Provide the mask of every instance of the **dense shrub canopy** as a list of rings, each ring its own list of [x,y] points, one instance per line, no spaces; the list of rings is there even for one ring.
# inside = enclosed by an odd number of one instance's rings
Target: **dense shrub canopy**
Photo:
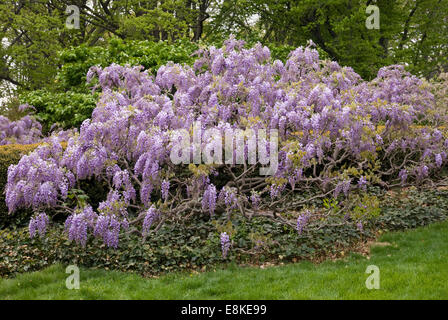
[[[448,137],[446,129],[430,126],[438,117],[434,110],[433,97],[426,83],[404,71],[402,66],[383,67],[373,81],[367,83],[349,67],[341,67],[335,62],[320,60],[318,52],[311,46],[294,50],[285,63],[271,58],[269,49],[260,45],[246,50],[243,42],[231,38],[219,49],[201,50],[193,67],[171,63],[160,67],[155,77],[138,67],[109,66],[105,68],[92,67],[87,76],[87,80],[97,79],[102,93],[91,118],[83,122],[79,133],[69,139],[67,148],[63,150],[56,136],[8,170],[6,199],[10,212],[22,207],[33,207],[37,215],[30,221],[30,232],[44,234],[48,223],[44,208],[51,207],[69,213],[65,226],[70,239],[85,245],[90,234],[103,239],[107,246],[118,247],[120,232],[140,232],[144,235],[157,231],[165,221],[180,223],[191,215],[238,214],[250,217],[258,215],[270,217],[301,231],[315,221],[362,224],[372,213],[366,208],[374,206],[375,200],[360,192],[371,184],[387,187],[435,181],[447,162]],[[218,130],[256,128],[279,129],[279,168],[272,177],[259,176],[260,163],[245,165],[220,164],[174,165],[170,158],[173,142],[170,135],[176,130],[190,131],[199,120],[203,129],[214,127]],[[85,179],[98,179],[108,184],[110,191],[97,208],[92,206],[78,184]],[[348,210],[334,210],[330,215],[307,205],[315,197],[334,198],[338,206]],[[202,149],[215,147],[216,140],[202,136]],[[222,233],[223,255],[227,254],[231,238]]]

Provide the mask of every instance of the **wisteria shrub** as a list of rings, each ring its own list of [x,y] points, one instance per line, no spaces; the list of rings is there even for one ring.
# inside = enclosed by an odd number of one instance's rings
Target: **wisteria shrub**
[[[78,134],[70,138],[66,150],[62,149],[57,140],[47,143],[9,168],[6,201],[11,212],[23,207],[31,207],[37,213],[29,225],[34,230],[44,230],[49,220],[43,218],[48,207],[68,214],[64,227],[70,240],[84,246],[93,237],[101,239],[106,246],[116,248],[124,234],[139,233],[146,239],[149,234],[158,232],[164,223],[182,224],[193,216],[208,217],[240,215],[248,219],[259,216],[270,218],[295,231],[296,235],[327,225],[353,225],[362,231],[364,222],[379,214],[377,200],[364,191],[372,184],[384,188],[427,183],[436,184],[443,180],[447,162],[448,140],[447,129],[434,126],[438,118],[434,111],[434,98],[427,83],[407,73],[402,66],[390,66],[381,69],[374,80],[366,82],[349,67],[341,67],[336,62],[319,60],[318,52],[311,45],[292,51],[286,63],[271,58],[269,49],[259,44],[249,49],[244,48],[244,43],[231,38],[220,48],[201,49],[193,67],[171,63],[160,67],[155,77],[140,68],[114,65],[104,68],[92,67],[87,76],[88,81],[96,79],[102,93],[91,118],[83,122]],[[173,132],[191,132],[198,121],[202,129],[213,128],[224,135],[225,129],[278,129],[278,167],[272,176],[260,176],[258,169],[264,165],[258,161],[251,164],[174,164],[170,157],[175,144]],[[92,205],[80,185],[89,178],[101,181],[108,186],[108,195],[96,206]],[[232,234],[227,232],[221,234],[223,256],[232,250]],[[216,140],[202,136],[202,149],[216,149]],[[325,199],[327,205],[321,208],[312,205],[314,199]],[[248,161],[249,153],[246,147],[244,155]],[[272,154],[270,144],[265,151]]]

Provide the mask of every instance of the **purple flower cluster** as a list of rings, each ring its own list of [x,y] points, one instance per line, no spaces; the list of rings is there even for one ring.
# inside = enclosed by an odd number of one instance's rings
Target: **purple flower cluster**
[[[46,213],[41,213],[35,217],[31,218],[30,222],[29,223],[29,229],[30,237],[32,238],[36,235],[36,231],[42,238],[45,235],[49,221],[49,219]]]
[[[162,197],[165,201],[166,200],[168,199],[170,184],[170,182],[166,180],[164,180],[162,181],[161,190]]]
[[[108,215],[99,215],[96,222],[93,232],[94,236],[101,238],[106,246],[114,248],[117,248],[119,243],[119,236],[121,228],[126,229],[128,228],[128,222],[125,218],[120,222],[116,216],[112,215],[106,216]]]
[[[336,186],[334,193],[334,196],[337,197],[342,191],[346,197],[347,195],[348,197],[349,192],[351,189],[351,179],[349,179],[338,183]]]
[[[216,187],[212,184],[210,184],[206,189],[203,196],[202,201],[202,208],[204,211],[208,209],[210,213],[210,215],[213,215],[216,207],[217,194]]]
[[[143,228],[142,226],[143,232],[143,234],[145,234],[149,233],[149,231],[154,222],[159,216],[158,210],[153,206],[151,206],[146,212],[143,222]]]
[[[224,205],[229,209],[233,209],[237,208],[238,204],[237,192],[235,188],[225,187],[221,190],[221,191],[219,195],[219,199],[224,202]]]
[[[251,197],[250,195],[250,199],[252,206],[254,209],[258,209],[258,208],[260,204],[261,200],[260,196],[256,192],[252,192]]]
[[[60,162],[62,152],[62,148],[57,138],[53,140],[49,140],[49,143],[39,146],[35,151],[28,155],[23,156],[17,165],[11,165],[8,169],[8,181],[5,189],[6,195],[6,203],[10,212],[22,207],[31,207],[37,209],[41,207],[48,207],[56,205],[59,199],[64,200],[67,196],[68,190],[74,186],[76,181],[74,175],[63,167]]]
[[[307,225],[310,218],[310,214],[307,210],[307,212],[300,214],[297,220],[296,229],[299,234],[302,234],[303,231],[306,226]]]
[[[31,116],[26,116],[16,121],[11,121],[7,118],[0,115],[0,145],[13,144],[31,144],[39,142],[42,138],[42,127],[40,123]]]
[[[229,250],[231,246],[230,237],[226,232],[222,232],[224,233],[221,233],[220,238],[222,253],[223,258],[226,258]]]
[[[68,237],[70,241],[74,241],[80,245],[85,246],[87,242],[88,236],[88,228],[93,229],[97,218],[97,214],[95,214],[93,210],[90,206],[86,206],[81,212],[74,213],[67,218],[65,224],[65,228],[68,233]]]
[[[379,181],[388,185],[419,183],[434,178],[448,162],[448,133],[446,128],[436,128],[433,95],[424,81],[406,72],[402,66],[390,66],[381,69],[373,81],[365,81],[349,67],[340,67],[337,62],[321,61],[312,44],[292,51],[285,63],[271,58],[269,49],[259,44],[247,49],[243,42],[230,37],[222,48],[212,47],[198,51],[198,58],[193,67],[171,63],[160,68],[155,76],[139,67],[112,65],[106,68],[94,67],[88,72],[87,81],[97,78],[102,94],[90,119],[84,121],[78,134],[66,135],[67,148],[63,150],[59,142],[63,135],[56,136],[9,168],[6,199],[10,212],[22,207],[38,208],[59,205],[81,180],[96,179],[111,187],[106,200],[100,204],[94,226],[84,217],[71,217],[72,238],[82,244],[86,238],[84,230],[91,229],[109,245],[115,247],[121,227],[128,227],[128,214],[147,210],[142,229],[147,233],[158,213],[153,205],[161,200],[169,206],[171,215],[182,215],[189,210],[213,213],[218,206],[236,209],[246,206],[248,210],[268,208],[288,194],[314,190],[339,196],[365,189],[368,182]],[[170,157],[172,149],[171,134],[181,129],[189,133],[197,121],[203,129],[215,128],[222,133],[227,129],[277,129],[279,133],[278,169],[273,177],[265,179],[246,166],[243,173],[235,174],[243,166],[204,166],[199,169],[174,165]],[[29,117],[14,125],[0,117],[1,142],[22,134],[23,128],[38,128]],[[208,147],[209,143],[202,129],[198,136],[203,139],[201,147]],[[302,230],[307,220],[303,216],[298,223],[298,232]],[[226,186],[220,190],[209,181],[218,181]],[[285,209],[297,209],[292,202],[285,201]],[[194,145],[189,151],[192,160],[196,150]]]
[[[101,221],[99,226],[95,230],[97,235],[101,236],[101,237],[106,245],[113,248],[117,248],[119,243],[119,237],[120,231],[122,224],[114,215],[106,217],[106,219]],[[126,226],[126,219],[124,223]]]
[[[359,221],[356,225],[359,231],[363,231],[363,225],[361,221]]]
[[[358,184],[359,188],[360,188],[365,191],[366,190],[366,186],[368,182],[367,181],[365,177],[363,176],[362,175],[359,179]]]

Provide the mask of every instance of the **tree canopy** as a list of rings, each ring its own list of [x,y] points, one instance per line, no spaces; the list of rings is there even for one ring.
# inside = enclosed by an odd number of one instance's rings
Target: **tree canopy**
[[[174,43],[181,39],[192,42],[204,42],[208,44],[219,44],[231,34],[252,44],[257,41],[280,49],[303,46],[311,39],[330,58],[345,66],[350,66],[365,79],[373,79],[381,66],[393,64],[404,64],[411,73],[431,78],[448,69],[448,0],[400,0],[396,1],[380,0],[375,1],[335,0],[168,0],[159,1],[147,0],[5,0],[0,5],[0,33],[1,41],[0,78],[1,98],[39,89],[53,90],[60,71],[66,61],[67,50],[85,50],[78,48],[107,47],[111,39],[117,38],[126,43],[132,40]],[[380,29],[368,29],[365,22],[369,15],[365,10],[370,4],[379,7]],[[72,14],[67,8],[74,5],[79,9],[79,29],[69,29],[66,25],[67,18]]]

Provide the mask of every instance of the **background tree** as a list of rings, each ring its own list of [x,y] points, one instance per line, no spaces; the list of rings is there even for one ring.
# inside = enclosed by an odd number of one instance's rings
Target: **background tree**
[[[211,44],[218,46],[232,33],[251,44],[258,40],[271,49],[274,57],[284,60],[291,49],[305,45],[310,38],[316,43],[323,57],[338,61],[342,65],[351,67],[365,79],[373,79],[380,67],[392,64],[405,64],[408,70],[417,75],[432,78],[448,69],[448,0],[296,0],[85,0],[5,0],[0,5],[0,36],[2,40],[0,48],[0,103],[5,114],[10,108],[8,102],[18,97],[21,102],[37,101],[39,105],[68,107],[66,102],[60,103],[53,102],[73,100],[73,93],[84,94],[88,92],[84,82],[86,70],[95,63],[105,67],[106,63],[141,64],[146,68],[156,68],[161,61],[188,61],[184,56],[180,60],[174,47],[184,48],[186,42]],[[373,4],[380,8],[380,30],[366,29],[366,7]],[[66,29],[66,10],[69,5],[76,5],[80,11],[80,29]],[[93,102],[77,95],[76,101],[83,103],[89,101],[87,110],[91,110]],[[160,40],[167,44],[163,49],[154,45]],[[75,122],[79,123],[86,116],[83,111]],[[121,40],[122,45],[109,47],[117,39]],[[63,122],[75,118],[68,113]],[[164,58],[153,60],[158,53]],[[79,109],[77,104],[70,107]]]
[[[251,37],[266,43],[287,44],[293,46],[304,45],[309,38],[317,44],[333,59],[344,65],[352,67],[365,78],[373,78],[381,66],[396,63],[406,64],[413,73],[428,77],[434,76],[447,68],[448,44],[448,32],[447,28],[448,0],[400,0],[396,1],[380,0],[375,1],[337,0],[303,0],[299,1],[281,0],[224,0],[214,15],[210,33],[217,32],[225,36],[231,32],[243,37]],[[380,30],[370,30],[365,27],[367,5],[376,4],[380,10]]]

